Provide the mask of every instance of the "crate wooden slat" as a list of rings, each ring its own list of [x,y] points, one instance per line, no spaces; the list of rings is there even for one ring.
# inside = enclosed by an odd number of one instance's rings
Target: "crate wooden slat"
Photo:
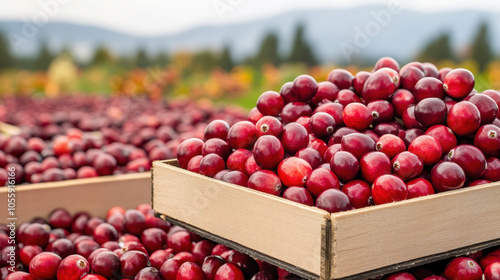
[[[459,249],[490,241],[500,240],[500,183],[492,183],[486,185],[458,190],[415,199],[345,212],[332,214],[332,247],[331,270],[332,278],[340,278],[381,268],[390,264],[402,263]]]
[[[140,173],[71,180],[65,181],[16,186],[16,211],[17,223],[28,221],[36,216],[41,217],[47,217],[54,208],[65,208],[73,214],[78,211],[86,210],[92,215],[105,217],[107,210],[113,206],[121,206],[127,209],[133,208],[142,203],[150,203],[151,199],[151,174],[148,172]],[[8,187],[0,187],[0,201],[3,209],[0,209],[0,221],[5,223],[8,217],[7,204]]]
[[[329,266],[326,262],[330,215],[325,211],[291,202],[278,197],[266,194],[213,179],[178,168],[175,161],[153,162],[153,207],[156,212],[161,214],[170,221],[179,223],[198,233],[212,239],[217,236],[224,237],[215,240],[237,248],[263,260],[271,262],[286,268],[307,278],[327,278]]]

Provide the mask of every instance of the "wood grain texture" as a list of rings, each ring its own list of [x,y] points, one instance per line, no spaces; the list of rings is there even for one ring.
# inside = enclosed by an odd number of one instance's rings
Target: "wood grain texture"
[[[485,185],[394,203],[339,213],[332,214],[332,237],[331,279],[337,279],[352,275],[449,251],[500,238],[500,182]]]
[[[248,248],[302,269],[323,279],[327,278],[328,269],[324,262],[327,258],[328,249],[326,245],[327,227],[330,215],[325,211],[295,203],[284,199],[220,181],[187,171],[168,164],[176,164],[172,161],[153,163],[153,206],[155,211],[198,228],[214,235],[219,236]]]
[[[130,174],[71,180],[66,181],[45,183],[16,186],[16,211],[17,223],[28,221],[35,217],[42,217],[46,218],[55,208],[64,208],[73,214],[79,211],[86,211],[95,216],[105,217],[107,211],[110,207],[117,206],[121,206],[126,209],[133,208],[142,203],[150,203],[151,199],[151,176],[149,172],[144,173]],[[7,204],[7,197],[8,191],[6,187],[0,188],[0,198],[2,209],[0,209],[0,222],[5,223],[8,217]]]

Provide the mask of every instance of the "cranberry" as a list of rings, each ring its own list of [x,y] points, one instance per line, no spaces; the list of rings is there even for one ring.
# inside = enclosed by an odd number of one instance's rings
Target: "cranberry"
[[[147,267],[145,268],[144,268],[137,273],[134,279],[135,280],[163,280],[161,276],[160,277],[160,273],[157,268],[151,267]]]
[[[77,178],[85,178],[98,177],[98,174],[95,168],[88,166],[82,166],[77,172]]]
[[[81,280],[106,280],[106,278],[100,275],[94,274],[87,274],[87,275],[81,278]]]
[[[55,253],[63,258],[64,258],[74,253],[75,247],[72,242],[68,239],[64,238],[61,238],[54,241],[47,246],[46,251],[52,252]]]
[[[278,93],[274,91],[266,91],[258,98],[257,103],[257,107],[260,113],[261,112],[263,115],[268,116],[278,116],[282,109],[284,105],[284,101],[281,95]]]
[[[336,102],[340,103],[343,106],[345,106],[351,103],[362,103],[362,101],[358,95],[354,92],[351,90],[347,89],[343,89],[339,91],[338,96]]]
[[[102,247],[95,250],[89,255],[87,259],[90,265],[92,265],[92,263],[95,257],[99,254],[103,252],[111,252],[111,250],[106,248],[105,248]],[[119,244],[117,248],[114,249],[118,249],[120,248]]]
[[[465,257],[459,257],[450,261],[447,265],[443,274],[447,279],[454,280],[481,280],[483,272],[481,268],[477,262],[472,259]],[[449,73],[447,77],[450,75]]]
[[[19,257],[21,261],[24,265],[29,266],[30,263],[33,258],[37,255],[43,252],[43,250],[41,247],[34,245],[26,245],[22,247],[19,252]]]
[[[432,77],[424,77],[418,81],[415,85],[413,92],[415,98],[417,102],[419,102],[427,98],[432,98],[443,99],[445,96],[445,92],[443,88],[443,83],[439,79]]]
[[[205,176],[212,177],[213,177],[220,171],[224,169],[225,169],[226,165],[224,160],[221,156],[212,153],[205,156],[201,159],[199,169],[199,173]]]
[[[57,270],[62,260],[60,256],[50,252],[44,252],[35,256],[31,261],[29,265],[29,273],[33,279],[56,279]]]
[[[257,139],[257,131],[254,124],[248,121],[240,121],[232,126],[228,133],[228,142],[231,147],[235,149],[250,148],[252,147]]]
[[[397,76],[391,76],[387,70],[383,68],[374,72],[365,82],[362,94],[363,99],[367,102],[370,102],[376,100],[387,100],[390,95],[396,90],[396,86],[395,82],[399,83],[399,75],[396,73]]]
[[[224,159],[228,159],[226,158],[231,154],[232,150],[228,143],[223,140],[217,138],[213,138],[208,140],[204,143],[204,144],[202,148],[202,155],[205,156],[212,153],[216,154],[220,156]]]
[[[468,178],[475,179],[479,178],[484,173],[486,165],[486,159],[484,155],[481,150],[474,146],[470,145],[460,145],[450,150],[450,151],[447,155],[446,160],[452,161],[458,164],[463,170]]]
[[[389,157],[385,154],[381,152],[369,152],[362,157],[360,161],[360,165],[361,173],[362,177],[369,183],[373,183],[375,179],[382,175],[391,173],[391,161]]]
[[[197,155],[201,155],[202,153],[203,141],[199,139],[193,138],[184,141],[178,146],[177,153],[177,159],[180,166],[182,168],[186,169],[188,163],[191,158]]]
[[[336,127],[340,127],[344,125],[344,123],[342,119],[342,114],[344,107],[344,106],[338,103],[334,103],[330,102],[321,105],[316,108],[313,112],[313,114],[320,112],[328,113],[329,114],[334,118],[336,125]]]
[[[71,214],[70,216],[69,212],[64,209],[55,209],[49,216],[49,223],[52,228],[61,228],[68,229],[71,227],[72,219]]]
[[[500,181],[500,159],[494,157],[490,157],[488,158],[487,159],[487,165],[484,173],[482,178],[485,179],[489,180],[493,182]]]
[[[397,272],[399,273],[395,273],[387,277],[386,280],[418,280],[413,275],[407,272]]]
[[[246,160],[245,165],[245,174],[247,174],[250,176],[257,171],[261,170],[261,169],[257,164],[254,159],[253,156],[251,156]]]
[[[442,153],[442,150],[439,142],[432,137],[427,135],[419,136],[412,141],[408,148],[408,151],[411,152],[419,157],[425,165],[431,165],[437,163],[441,157]]]
[[[281,138],[282,144],[286,152],[289,153],[294,154],[303,148],[306,148],[309,142],[309,139],[307,131],[303,126],[297,123],[291,123],[284,126],[283,133]]]
[[[404,112],[403,111],[402,119],[405,127],[410,129],[413,128],[422,128],[421,124],[419,123],[418,122],[415,116],[415,106],[408,106]]]
[[[399,71],[399,66],[398,62],[394,59],[390,57],[381,57],[376,63],[374,67],[373,71],[377,71],[379,69],[386,67],[392,69],[396,71]]]
[[[88,258],[93,251],[99,248],[99,244],[96,242],[92,240],[83,240],[78,242],[74,244],[75,249],[75,253],[80,255],[86,258]]]
[[[499,280],[500,278],[500,262],[496,262],[491,264],[484,270],[484,272],[485,280]]]
[[[202,265],[202,269],[205,275],[206,280],[213,280],[217,271],[222,265],[226,263],[226,261],[221,257],[216,255],[212,255],[205,258]]]
[[[304,160],[297,157],[291,157],[284,160],[279,164],[278,169],[278,175],[284,185],[289,186],[305,186],[307,176],[312,172],[312,168],[310,164]]]
[[[361,180],[352,180],[344,185],[341,190],[343,192],[348,196],[351,205],[355,208],[361,208],[366,207],[370,205],[371,195],[371,189],[369,185],[365,181]]]
[[[392,169],[395,175],[396,175],[405,181],[413,179],[419,176],[423,171],[424,166],[422,160],[416,155],[411,152],[403,151],[394,157],[392,161]]]
[[[348,89],[351,87],[353,79],[354,79],[353,75],[348,71],[343,69],[333,69],[329,74],[327,80],[332,83],[336,85],[339,89]]]
[[[462,101],[452,106],[448,114],[447,123],[448,127],[456,134],[460,136],[468,135],[476,132],[476,130],[480,127],[481,121],[480,113],[475,105],[467,101]]]
[[[500,128],[496,126],[491,124],[486,124],[488,125],[484,125],[478,129],[474,137],[474,146],[478,147],[482,151],[486,157],[497,156],[500,152]]]
[[[385,154],[391,158],[395,157],[398,154],[406,150],[406,147],[404,141],[400,138],[394,135],[390,134],[386,134],[381,136],[376,143],[376,150]]]
[[[447,161],[436,164],[432,169],[430,174],[431,178],[431,181],[436,191],[440,192],[457,189],[462,187],[465,183],[465,174],[462,168],[457,164],[453,162],[445,162]]]
[[[10,138],[7,142],[3,148],[4,152],[18,158],[24,153],[26,152],[28,148],[26,139],[18,135],[15,135]]]
[[[320,153],[320,152],[315,149],[311,148],[305,148],[300,150],[294,155],[297,157],[302,159],[306,161],[310,164],[313,169],[316,169],[322,162],[322,157]],[[322,140],[316,139],[317,140],[322,142]]]
[[[301,116],[303,117],[299,117],[295,122],[300,124],[301,125],[305,128],[310,135],[312,133],[310,125],[310,117],[308,116]]]
[[[426,98],[416,104],[414,113],[416,119],[424,128],[428,128],[434,125],[440,124],[445,122],[447,113],[446,105],[443,100],[436,98],[430,97],[432,98]]]
[[[376,134],[381,132],[382,131],[378,131],[378,129],[382,124],[378,125],[372,130],[370,129],[367,129],[360,132],[368,136],[376,142],[377,140],[378,142],[379,136]],[[391,126],[393,125],[387,125],[392,127],[390,128],[395,130],[397,129]],[[383,133],[380,135],[384,134],[386,133]],[[376,132],[378,133],[375,133]]]
[[[282,122],[286,124],[293,122],[295,122],[299,117],[304,116],[310,116],[312,112],[311,106],[307,104],[302,102],[291,102],[284,106],[281,113]]]
[[[393,106],[394,110],[394,115],[398,117],[402,117],[404,112],[408,107],[416,104],[416,101],[414,95],[409,91],[405,89],[400,89],[395,92],[394,93],[391,98],[391,105]]]
[[[232,171],[228,172],[222,176],[221,180],[229,183],[239,185],[245,187],[247,186],[248,178],[248,176],[244,173],[240,171]]]
[[[156,268],[159,269],[160,269],[163,263],[167,260],[173,257],[172,251],[171,249],[167,249],[165,250],[158,250],[154,252],[150,255],[149,260],[151,264],[151,266]]]
[[[145,228],[146,219],[145,218],[144,214],[137,210],[133,209],[130,209],[125,212],[125,230],[129,233],[138,236],[140,236]]]
[[[330,82],[321,82],[319,83],[318,84],[318,89],[316,93],[312,99],[312,102],[317,106],[324,103],[328,102],[332,102],[336,100],[338,96],[339,88],[334,84]]]
[[[141,270],[149,265],[149,261],[148,257],[145,253],[138,251],[128,251],[123,254],[120,259],[121,265],[121,273],[122,277],[129,278],[129,279],[134,278],[137,273]]]
[[[321,137],[325,137],[333,134],[336,124],[335,119],[330,115],[326,113],[320,112],[319,112],[312,115],[309,121],[309,123],[311,130],[316,136]]]
[[[276,137],[280,137],[283,131],[283,126],[281,122],[276,118],[272,116],[265,116],[263,117],[257,121],[256,126],[258,138],[264,135],[272,135]]]
[[[101,275],[107,278],[107,279],[111,279],[118,276],[120,272],[121,265],[120,258],[116,254],[112,252],[107,251],[105,252],[101,252],[96,255],[92,260],[90,264],[93,272],[97,274]]]
[[[360,103],[351,103],[346,106],[343,111],[342,116],[344,122],[346,126],[353,128],[359,131],[363,130],[369,127],[373,120],[373,116],[369,109],[364,105]]]
[[[368,136],[360,133],[352,133],[342,137],[341,144],[341,150],[350,152],[352,154],[360,161],[361,157],[367,153],[375,150],[376,145],[374,140]]]
[[[432,185],[428,180],[422,178],[418,178],[412,180],[407,183],[408,191],[408,199],[413,198],[429,195],[435,193],[434,189]]]
[[[478,109],[480,113],[481,119],[481,125],[488,124],[492,123],[499,114],[499,107],[493,98],[487,95],[483,94],[475,94],[466,100],[474,104]]]
[[[453,133],[450,128],[449,128],[444,125],[437,125],[430,127],[425,133],[425,134],[433,137],[439,143],[442,148],[442,152],[443,154],[448,153],[451,149],[457,145],[457,139]]]
[[[82,278],[82,277],[90,272],[90,269],[88,261],[80,255],[70,255],[62,260],[57,271],[57,278],[59,279],[78,280]]]
[[[414,92],[415,86],[419,80],[425,77],[424,71],[418,68],[419,67],[405,65],[400,71],[401,84],[404,89]]]
[[[499,108],[500,108],[500,92],[499,92],[495,90],[487,90],[482,93],[482,94],[486,95],[492,98],[496,103]],[[497,118],[500,118],[500,109],[499,112],[497,116]]]
[[[291,91],[292,96],[296,98],[299,101],[308,101],[312,99],[312,98],[316,93],[318,89],[318,85],[314,79],[314,78],[308,75],[301,75],[294,79]]]
[[[373,125],[377,125],[377,124],[390,122],[393,118],[394,114],[394,110],[393,107],[388,101],[384,100],[377,100],[371,102],[367,104],[367,108],[371,111],[373,118]]]
[[[342,182],[347,182],[355,178],[359,172],[360,166],[358,159],[354,155],[349,152],[343,151],[339,151],[332,156],[330,163],[331,169],[338,177]]]
[[[255,144],[253,151],[253,156],[255,161],[261,168],[266,169],[273,169],[277,167],[279,163],[283,160],[284,156],[284,149],[279,139],[274,136],[269,135],[265,135],[260,137]]]
[[[226,263],[219,267],[215,274],[214,280],[244,280],[245,278],[243,273],[240,268],[236,265],[232,263]]]
[[[302,187],[288,187],[284,192],[282,196],[286,199],[299,203],[310,206],[314,206],[314,200],[310,192],[306,189]]]
[[[205,141],[213,138],[217,138],[221,139],[225,141],[227,138],[228,132],[230,128],[229,124],[226,121],[222,120],[215,120],[211,122],[210,122],[205,129],[204,134],[203,140]]]
[[[162,276],[165,280],[176,280],[178,271],[181,265],[182,264],[180,260],[176,259],[169,259],[164,262],[159,271]]]
[[[38,223],[35,223],[28,225],[24,231],[23,232],[23,243],[26,245],[36,245],[41,247],[45,247],[48,243],[50,235],[49,229],[50,231],[50,229],[47,225],[43,225]]]
[[[308,191],[315,197],[319,196],[324,190],[332,188],[340,189],[340,183],[336,175],[331,171],[323,168],[319,168],[312,171],[306,180],[306,186]]]
[[[334,213],[343,211],[347,211],[352,209],[348,196],[340,190],[331,188],[333,189],[328,189],[324,191],[317,197],[315,206],[326,211],[330,213]]]
[[[352,81],[352,85],[355,91],[358,95],[361,95],[364,87],[364,85],[367,79],[370,77],[371,73],[366,71],[360,71],[358,72],[357,72]]]
[[[187,170],[192,172],[199,173],[200,167],[200,163],[203,158],[203,156],[201,155],[197,155],[190,159],[187,166]]]
[[[167,235],[162,229],[154,228],[150,228],[143,231],[141,238],[141,241],[144,246],[148,251],[150,254],[158,250],[165,249],[167,246]]]
[[[95,241],[101,245],[106,242],[109,241],[114,241],[118,240],[118,233],[116,229],[111,225],[107,223],[101,223],[94,229],[93,236]]]
[[[453,98],[460,99],[465,97],[473,90],[475,82],[473,74],[469,71],[463,68],[459,68],[451,71],[445,76],[443,83],[443,87],[445,91],[449,96]]]
[[[5,280],[32,280],[33,278],[28,273],[20,271],[18,271],[8,274]]]
[[[274,172],[267,170],[261,170],[257,171],[250,176],[247,184],[249,188],[263,192],[275,195],[280,195],[282,186],[280,179]]]
[[[408,190],[407,186],[402,179],[396,176],[390,174],[386,174],[379,177],[375,180],[372,186],[372,195],[374,203],[378,205],[398,201],[404,200],[407,198]]]
[[[189,232],[185,231],[178,231],[180,232],[176,232],[168,237],[167,242],[167,248],[171,248],[174,254],[176,254],[183,251],[190,252],[192,248],[191,238]]]
[[[253,124],[257,123],[258,120],[263,117],[262,113],[260,113],[256,107],[255,107],[251,109],[248,116],[248,121],[252,122]]]

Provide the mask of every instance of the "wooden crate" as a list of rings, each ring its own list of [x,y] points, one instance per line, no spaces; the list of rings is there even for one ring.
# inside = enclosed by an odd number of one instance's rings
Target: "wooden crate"
[[[402,269],[470,252],[500,244],[500,182],[399,202],[339,213],[331,214],[319,209],[302,205],[288,200],[210,178],[181,169],[174,160],[153,162],[152,205],[159,217],[180,225],[203,236],[284,268],[305,278],[312,279],[364,279],[389,273]]]
[[[15,209],[18,224],[27,221],[35,217],[47,217],[56,208],[64,208],[73,214],[76,212],[84,210],[95,216],[105,217],[107,210],[114,206],[121,206],[127,209],[133,208],[142,203],[150,203],[151,199],[151,172],[140,173],[70,180],[55,182],[16,186],[15,190],[16,196],[16,205]],[[7,204],[8,187],[0,187],[0,201],[3,209],[0,210],[0,223],[6,223],[8,217]]]

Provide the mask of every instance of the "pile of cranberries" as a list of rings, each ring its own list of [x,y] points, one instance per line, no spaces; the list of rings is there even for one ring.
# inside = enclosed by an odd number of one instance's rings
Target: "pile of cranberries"
[[[0,120],[19,126],[21,130],[20,135],[10,137],[0,134],[0,186],[4,186],[7,181],[8,171],[15,169],[15,184],[46,182],[148,171],[153,160],[174,158],[177,147],[182,140],[194,137],[202,138],[204,129],[211,120],[222,118],[231,124],[245,117],[238,109],[219,109],[207,104],[199,104],[189,101],[179,101],[163,102],[144,99],[113,98],[75,96],[52,99],[43,99],[19,97],[3,99],[0,105]]]
[[[431,63],[412,62],[401,68],[393,58],[384,57],[377,62],[371,73],[362,71],[354,75],[343,69],[335,69],[328,75],[328,81],[317,82],[309,75],[300,75],[292,82],[285,83],[279,92],[267,91],[258,98],[256,108],[251,110],[247,120],[238,122],[231,126],[223,120],[215,120],[206,127],[203,139],[187,139],[178,146],[177,158],[181,167],[200,174],[289,199],[294,201],[326,210],[331,213],[398,201],[500,180],[500,93],[494,90],[477,93],[474,89],[474,76],[466,69],[437,68]]]
[[[143,204],[134,209],[125,210],[121,207],[113,207],[108,211],[106,219],[91,216],[85,212],[79,212],[72,216],[65,209],[55,209],[47,219],[35,218],[29,223],[23,223],[17,228],[14,236],[16,243],[9,242],[11,234],[10,229],[4,224],[0,224],[0,280],[34,280],[38,279],[79,280],[133,279],[138,280],[247,280],[297,280],[301,278],[284,270],[203,238],[184,229],[154,217],[150,205]],[[486,280],[500,280],[500,248],[493,248],[472,254],[414,268],[375,279],[400,280],[447,280],[480,280],[483,274]]]

